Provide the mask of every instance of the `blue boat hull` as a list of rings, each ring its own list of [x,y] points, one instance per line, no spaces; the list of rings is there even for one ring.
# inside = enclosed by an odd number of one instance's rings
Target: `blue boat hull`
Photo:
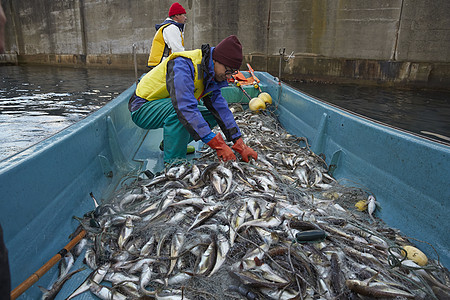
[[[155,173],[163,168],[162,153],[158,147],[162,134],[161,130],[146,131],[138,128],[131,121],[127,107],[127,103],[134,90],[133,85],[118,97],[85,119],[44,141],[0,162],[0,184],[1,206],[0,219],[9,253],[13,289],[68,243],[68,235],[74,231],[79,224],[72,216],[81,216],[95,207],[90,192],[98,199],[105,199],[118,187],[146,168]],[[270,74],[257,72],[263,90],[271,94],[281,124],[292,134],[307,137],[313,151],[325,155],[327,163],[335,168],[333,175],[339,180],[347,180],[349,184],[363,187],[375,195],[382,208],[378,216],[391,226],[399,229],[408,236],[432,244],[445,267],[450,265],[450,242],[445,233],[450,229],[448,216],[449,210],[450,186],[448,182],[450,166],[450,147],[446,145],[388,127],[332,106],[295,90],[284,84],[279,85]],[[55,278],[56,271],[54,268],[20,298],[25,299],[34,299],[42,295],[36,285],[45,286]],[[238,88],[228,88],[222,92],[229,102],[247,101]],[[75,275],[73,282],[65,286],[58,297],[64,298],[80,284]],[[427,253],[430,258],[437,258],[433,249],[425,243],[416,243],[418,247]],[[254,97],[257,91],[252,87],[247,87],[248,92]],[[79,273],[79,279],[83,281],[87,274]]]
[[[292,134],[307,137],[312,150],[316,153],[325,155],[327,164],[335,166],[334,177],[345,183],[362,187],[375,195],[382,208],[378,216],[390,226],[399,229],[407,236],[427,243],[417,242],[417,247],[423,250],[432,258],[437,259],[436,250],[442,263],[446,266],[450,266],[450,242],[445,233],[450,230],[450,201],[450,146],[384,125],[341,109],[302,93],[285,85],[277,87],[273,81],[268,90],[271,95],[280,95],[276,103],[280,122]],[[272,81],[272,76],[266,73],[260,75],[266,83]]]

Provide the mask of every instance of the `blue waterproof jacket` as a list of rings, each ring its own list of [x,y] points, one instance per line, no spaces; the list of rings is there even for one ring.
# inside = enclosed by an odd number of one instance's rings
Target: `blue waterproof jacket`
[[[201,100],[204,105],[213,115],[225,136],[228,141],[234,141],[241,137],[241,133],[228,106],[228,104],[221,94],[221,88],[228,86],[227,81],[219,82],[215,82],[214,64],[212,58],[212,53],[215,48],[208,45],[203,45],[200,52],[198,50],[198,58],[184,57],[183,52],[179,52],[175,55],[171,56],[156,68],[143,77],[139,84],[134,101],[131,104],[131,111],[136,111],[144,102],[155,100],[140,93],[140,84],[144,85],[152,80],[152,76],[163,76],[162,69],[165,68],[166,81],[160,81],[160,85],[166,85],[161,87],[157,84],[147,85],[146,92],[150,89],[155,89],[160,90],[165,88],[170,96],[174,108],[180,121],[195,140],[202,139],[203,142],[207,143],[215,136],[210,127],[201,114],[197,106]],[[194,62],[199,63],[194,67]],[[204,91],[199,93],[199,88]],[[194,95],[199,95],[198,100]],[[199,82],[203,83],[199,86]]]

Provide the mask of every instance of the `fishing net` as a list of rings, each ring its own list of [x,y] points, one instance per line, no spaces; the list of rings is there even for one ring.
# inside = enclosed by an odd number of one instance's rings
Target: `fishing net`
[[[140,176],[132,183],[124,186],[110,199],[79,220],[87,232],[94,255],[86,256],[86,264],[94,270],[107,265],[107,274],[94,280],[97,284],[110,283],[109,293],[131,298],[144,297],[164,299],[209,299],[346,299],[352,295],[392,295],[402,298],[436,298],[434,288],[445,289],[449,279],[447,271],[434,261],[418,269],[403,266],[401,251],[397,248],[410,242],[396,230],[388,227],[380,220],[376,220],[365,211],[355,210],[355,203],[361,201],[365,205],[371,194],[366,188],[355,185],[338,183],[331,175],[323,157],[312,152],[306,139],[293,136],[285,131],[271,112],[253,113],[236,106],[232,108],[246,144],[258,152],[258,160],[249,163],[237,162],[220,163],[212,149],[204,149],[201,158],[168,166],[161,174],[149,179]],[[122,281],[112,280],[117,275],[122,274]]]

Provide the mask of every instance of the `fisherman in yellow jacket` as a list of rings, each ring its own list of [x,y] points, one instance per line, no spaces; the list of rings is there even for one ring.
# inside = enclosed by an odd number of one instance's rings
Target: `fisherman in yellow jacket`
[[[184,27],[187,19],[186,14],[186,10],[177,1],[171,5],[169,12],[169,17],[163,23],[155,25],[156,33],[153,39],[150,53],[148,61],[148,67],[152,68],[159,64],[163,60],[167,58],[172,53],[185,51],[184,44]]]
[[[243,160],[248,162],[250,158],[257,159],[257,153],[243,142],[242,135],[227,102],[221,94],[220,88],[228,86],[227,80],[240,69],[243,57],[241,44],[236,36],[232,35],[223,40],[215,48],[208,45],[202,45],[201,49],[174,53],[144,76],[138,84],[134,95],[130,100],[129,107],[133,122],[140,127],[146,129],[163,128],[164,142],[164,162],[169,163],[186,157],[187,144],[193,140],[201,140],[215,150],[219,158],[224,161],[237,160],[233,150],[240,154]],[[235,144],[230,148],[225,142],[221,133],[215,134],[210,130],[218,123],[227,140]]]

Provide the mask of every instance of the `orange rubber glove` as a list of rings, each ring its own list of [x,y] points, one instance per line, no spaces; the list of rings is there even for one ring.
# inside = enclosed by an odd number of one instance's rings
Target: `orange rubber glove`
[[[245,162],[249,162],[249,157],[251,157],[256,160],[257,160],[257,152],[255,151],[251,148],[246,145],[245,144],[242,139],[243,138],[239,138],[232,147],[232,149],[238,152],[242,157],[242,158]]]
[[[222,161],[236,160],[236,156],[235,155],[231,149],[225,142],[222,137],[222,136],[219,132],[212,140],[207,143],[211,148],[216,150],[217,155]]]

